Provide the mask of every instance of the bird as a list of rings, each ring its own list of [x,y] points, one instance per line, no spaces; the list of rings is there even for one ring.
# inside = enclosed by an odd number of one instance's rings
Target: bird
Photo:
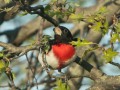
[[[74,41],[78,40],[75,37],[74,39],[70,31],[66,27],[62,26],[57,26],[59,27],[56,27],[53,29],[54,33],[54,39],[50,40],[49,41],[50,48],[46,54],[45,52],[45,60],[42,59],[44,59],[41,52],[40,54],[39,52],[38,59],[41,64],[43,68],[44,67],[45,67],[46,64],[50,69],[61,71],[61,69],[62,69],[67,66],[73,62],[79,63],[80,59],[78,56],[77,56],[75,47],[69,42]],[[86,65],[86,61],[83,61],[79,64],[82,65],[84,67],[88,66],[90,68],[86,68],[89,70],[91,69],[88,69],[93,67],[87,63]]]
[[[46,52],[46,62],[49,66],[51,69],[61,69],[65,67],[74,61],[77,56],[76,53],[75,47],[68,42],[71,42],[73,39],[73,37],[69,30],[65,27],[61,26],[57,27],[56,26],[53,30],[55,34],[54,37],[54,39],[49,41],[50,45],[50,50],[49,50],[47,54]],[[44,63],[42,59],[42,54],[39,54],[38,59],[42,65],[43,67],[44,65]]]

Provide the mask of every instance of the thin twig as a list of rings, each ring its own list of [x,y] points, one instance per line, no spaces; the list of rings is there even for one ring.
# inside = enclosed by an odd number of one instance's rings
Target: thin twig
[[[44,8],[43,5],[39,5],[34,7],[32,7],[24,2],[24,0],[21,0],[21,3],[24,5],[19,9],[23,10],[27,10],[26,11],[31,14],[36,14],[42,17],[53,24],[53,25],[57,27],[58,26],[59,26],[58,22],[50,16],[44,12]]]
[[[118,67],[120,70],[120,64],[115,62],[111,62],[109,63]]]
[[[30,62],[28,57],[26,52],[25,56],[26,54],[26,60],[27,58],[28,65],[33,75],[36,82],[37,83],[37,80],[35,76],[34,75],[34,70],[33,72],[31,65],[30,67],[31,63],[32,62]],[[37,84],[37,89],[38,89],[38,85]]]

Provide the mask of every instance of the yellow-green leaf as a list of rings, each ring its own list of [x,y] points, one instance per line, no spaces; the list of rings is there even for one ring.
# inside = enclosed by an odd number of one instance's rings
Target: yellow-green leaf
[[[95,22],[94,17],[95,16],[91,16],[87,18],[87,22],[92,23],[94,23]]]
[[[73,4],[77,7],[81,5],[79,3],[75,3]]]
[[[98,13],[102,13],[100,14],[105,13],[107,12],[107,8],[105,7],[101,7],[98,12]]]
[[[108,30],[108,27],[109,25],[107,20],[105,20],[104,24],[104,28]]]
[[[102,25],[102,23],[100,22],[96,22],[95,25],[94,24],[91,28],[96,31],[99,31],[101,29]]]
[[[4,1],[7,5],[8,2],[9,4],[11,0],[4,0]]]
[[[81,14],[72,14],[68,17],[71,19],[75,20],[79,20],[79,21],[83,19],[83,15]]]
[[[57,2],[57,0],[50,0],[53,2]]]
[[[84,46],[88,45],[93,44],[93,43],[86,40],[82,40],[78,39],[77,41],[73,41],[69,43],[76,46],[78,47],[83,46]]]
[[[11,10],[12,10],[13,7],[9,8],[5,8],[6,13],[7,12]]]
[[[106,50],[103,52],[103,58],[104,58],[106,62],[111,62],[113,58],[117,55],[118,55],[118,52],[114,51],[110,48]]]
[[[113,33],[110,41],[114,43],[115,42],[118,40],[119,42],[120,40],[120,35],[118,33],[114,33],[114,35]]]
[[[3,53],[0,53],[0,54],[1,59],[4,55]]]
[[[0,61],[0,72],[1,74],[4,70],[5,71],[6,66],[4,62],[1,60]]]
[[[27,13],[29,12],[25,11],[21,13],[20,16],[23,16],[29,14]]]
[[[53,89],[56,90],[70,90],[70,87],[65,83],[63,83],[61,79],[57,79],[56,84],[58,86]]]
[[[100,30],[102,30],[102,34],[105,35],[108,31],[109,27],[108,22],[106,19],[105,22],[104,22],[102,27],[104,28]]]
[[[115,28],[118,33],[120,33],[120,22],[118,23],[117,23]]]

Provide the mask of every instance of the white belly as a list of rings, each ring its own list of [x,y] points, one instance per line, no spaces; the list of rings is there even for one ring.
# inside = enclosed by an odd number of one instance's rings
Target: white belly
[[[50,51],[48,55],[47,53],[46,56],[45,60],[49,66],[53,69],[57,69],[59,66],[59,61],[58,60],[54,55],[53,51]],[[41,52],[38,57],[38,59],[42,66],[44,67],[44,64]]]
[[[46,59],[45,60],[48,65],[53,69],[58,69],[60,64],[59,65],[59,60],[54,54],[52,50],[47,54],[46,55]],[[75,60],[76,56],[76,54],[72,56],[73,57],[68,60],[66,60],[66,63],[65,61],[63,67],[65,67],[66,66]],[[43,61],[42,54],[40,53],[38,57],[38,59],[42,66],[44,67],[45,65]]]

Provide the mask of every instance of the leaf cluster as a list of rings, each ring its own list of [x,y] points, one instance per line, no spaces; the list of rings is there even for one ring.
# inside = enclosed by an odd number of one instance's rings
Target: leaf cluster
[[[77,41],[73,41],[69,43],[71,44],[78,47],[84,47],[90,45],[98,45],[95,47],[91,47],[93,48],[89,47],[89,49],[85,51],[83,56],[86,55],[87,52],[96,50],[97,49],[101,48],[101,49],[103,52],[103,58],[106,60],[104,61],[108,63],[111,62],[113,58],[119,54],[119,53],[115,51],[111,48],[106,49],[103,47],[102,47],[95,43],[90,42],[86,40],[82,40],[78,39]],[[82,56],[82,58],[83,58],[83,57]]]
[[[80,21],[88,22],[87,23],[89,24],[89,28],[90,28],[95,31],[100,31],[104,36],[108,31],[108,23],[105,16],[103,14],[107,13],[107,11],[106,7],[101,7],[97,12],[92,15],[90,15],[84,16],[84,13],[80,13],[78,14],[70,13],[72,14],[68,17],[73,20],[81,22]]]
[[[93,44],[93,43],[88,41],[84,39],[85,40],[82,40],[78,38],[78,40],[77,41],[73,41],[69,43],[71,44],[78,47],[89,45]]]
[[[116,41],[120,42],[120,21],[118,19],[117,21],[113,23],[113,26],[111,34],[111,38],[110,42],[113,43],[118,42]]]
[[[108,21],[107,21],[105,16],[103,14],[107,13],[107,11],[106,7],[102,7],[93,15],[88,16],[88,18],[86,18],[86,20],[89,24],[90,22],[91,27],[90,25],[90,28],[95,31],[100,31],[104,36],[108,31],[108,27],[109,29],[108,25]]]
[[[41,41],[41,48],[44,53],[47,53],[49,51],[50,47],[50,43],[49,43],[51,36],[47,35],[43,35]]]
[[[58,3],[57,0],[51,0],[54,1],[49,4],[45,6],[45,13],[46,13],[52,17],[55,16],[58,18],[63,18],[65,16],[69,16],[70,14],[75,12],[74,8],[69,4],[66,3],[66,0],[62,0],[61,3]]]
[[[10,62],[8,61],[5,62],[5,61],[1,59],[5,56],[4,55],[1,51],[0,56],[0,73],[4,73],[5,72],[7,67],[9,66]]]
[[[70,87],[65,83],[63,83],[61,79],[57,79],[56,84],[58,86],[53,89],[56,90],[70,90]]]
[[[110,48],[108,48],[108,49],[103,51],[103,57],[107,63],[112,61],[113,58],[117,55],[118,55],[118,52],[114,51]]]

